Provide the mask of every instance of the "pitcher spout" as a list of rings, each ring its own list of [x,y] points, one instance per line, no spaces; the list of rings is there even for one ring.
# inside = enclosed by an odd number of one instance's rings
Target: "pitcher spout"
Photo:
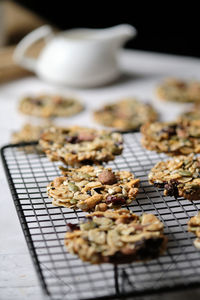
[[[124,44],[123,43],[136,36],[137,32],[137,30],[132,25],[126,24],[119,24],[121,25],[114,26],[107,29],[103,29],[100,35],[106,39],[114,40],[120,45]]]

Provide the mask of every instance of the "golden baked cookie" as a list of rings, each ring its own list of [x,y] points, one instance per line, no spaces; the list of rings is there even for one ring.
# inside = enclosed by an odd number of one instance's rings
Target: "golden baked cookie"
[[[94,112],[94,117],[95,121],[102,125],[115,128],[122,131],[136,130],[140,128],[141,125],[147,122],[156,121],[158,116],[156,112],[150,104],[146,104],[139,101],[135,99],[125,99],[118,102],[111,104],[106,105],[101,109]]]
[[[99,130],[88,128],[76,126],[65,128],[55,128],[51,127],[43,133],[40,139],[40,144],[42,148],[47,155],[51,160],[59,161],[59,160],[69,165],[74,166],[84,164],[98,164],[112,160],[116,157],[114,156],[121,154],[123,149],[123,141],[122,136],[120,133],[103,130]]]
[[[163,122],[147,123],[141,127],[142,138],[141,143],[146,149],[160,153],[162,152],[172,156],[177,155],[187,155],[191,153],[200,153],[200,120],[195,120],[191,121],[187,120],[186,121],[168,122]]]
[[[195,105],[192,109],[184,112],[178,117],[178,121],[187,121],[187,120],[191,121],[196,120],[200,120],[200,105]]]
[[[88,215],[84,223],[78,225],[72,224],[68,224],[69,230],[66,234],[65,239],[65,244],[69,252],[80,257],[81,260],[89,262],[92,264],[109,263],[117,264],[128,263],[135,261],[144,261],[156,258],[165,251],[167,240],[163,233],[163,225],[159,219],[152,214],[144,214],[139,216],[125,209],[115,211],[109,210],[102,212],[94,212]]]
[[[139,189],[139,179],[135,179],[133,174],[127,171],[114,171],[110,168],[105,168],[101,166],[89,166],[87,165],[77,169],[66,169],[63,173],[64,176],[55,178],[47,187],[47,193],[49,197],[53,199],[52,203],[57,206],[63,206],[75,209],[80,209],[84,211],[105,210],[109,208],[118,208],[124,205],[130,204],[135,199]]]
[[[159,85],[157,89],[157,94],[160,99],[168,101],[183,102],[200,102],[200,82],[198,81],[188,81],[180,79],[174,78],[169,78]]]
[[[25,142],[38,141],[42,133],[48,126],[44,125],[45,126],[39,125],[32,125],[27,123],[18,131],[14,132],[12,135],[12,143],[18,143]]]
[[[47,118],[54,117],[65,117],[74,115],[78,113],[83,110],[83,106],[78,100],[64,97],[57,95],[41,94],[43,95],[34,96],[30,97],[26,97],[21,100],[19,104],[19,111],[24,114],[31,115],[39,117]]]
[[[184,156],[174,157],[172,160],[162,161],[156,164],[151,170],[148,177],[149,183],[160,188],[164,188],[164,195],[166,196],[183,197],[189,200],[200,200],[200,157],[195,158],[192,154],[188,156]]]

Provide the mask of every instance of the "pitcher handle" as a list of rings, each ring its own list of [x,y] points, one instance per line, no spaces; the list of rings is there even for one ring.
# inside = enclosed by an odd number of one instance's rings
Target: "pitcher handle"
[[[35,71],[36,61],[36,59],[26,56],[25,53],[29,47],[33,45],[36,42],[43,38],[47,41],[53,34],[52,28],[48,25],[44,25],[36,29],[24,37],[19,43],[16,47],[14,51],[13,58],[16,63],[27,69],[31,71]]]

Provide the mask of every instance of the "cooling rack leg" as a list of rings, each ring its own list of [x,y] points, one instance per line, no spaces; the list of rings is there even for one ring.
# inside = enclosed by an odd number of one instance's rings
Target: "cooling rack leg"
[[[117,295],[121,294],[120,293],[119,288],[119,283],[118,278],[119,280],[118,268],[116,264],[114,267],[114,275],[115,289]]]

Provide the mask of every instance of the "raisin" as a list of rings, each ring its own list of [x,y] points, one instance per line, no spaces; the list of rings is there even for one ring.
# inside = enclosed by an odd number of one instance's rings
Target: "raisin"
[[[98,193],[99,194],[101,194],[102,188],[101,187],[99,188],[94,188],[94,191]]]
[[[66,139],[67,142],[73,144],[75,144],[79,142],[78,136],[67,136]]]
[[[179,194],[177,186],[178,183],[175,181],[171,180],[170,182],[164,185],[164,187],[166,191],[168,196],[174,196],[176,199],[179,195]]]
[[[80,228],[78,224],[68,223],[67,224],[67,225],[69,229],[70,232],[71,230],[71,232],[75,230],[79,230]]]
[[[168,137],[170,137],[174,135],[176,135],[176,130],[177,126],[175,123],[174,125],[170,125],[164,128],[160,131],[160,134],[164,133],[168,134]]]
[[[160,188],[164,188],[164,187],[166,184],[166,182],[162,182],[162,183],[155,181],[154,182],[154,186]]]

